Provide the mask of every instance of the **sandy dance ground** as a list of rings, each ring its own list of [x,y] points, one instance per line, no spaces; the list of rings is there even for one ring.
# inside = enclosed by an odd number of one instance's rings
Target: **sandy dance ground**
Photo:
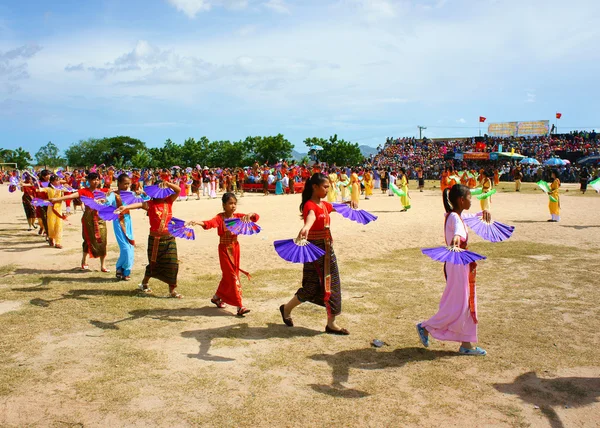
[[[243,279],[244,304],[253,311],[244,318],[234,317],[234,308],[216,309],[209,301],[220,279],[216,231],[196,230],[196,241],[177,240],[180,263],[179,288],[185,299],[167,299],[167,286],[152,279],[153,296],[140,295],[136,290],[146,264],[147,218],[142,210],[132,214],[137,247],[131,283],[113,279],[118,250],[110,224],[108,265],[114,273],[101,273],[98,260],[89,260],[91,272],[80,272],[81,242],[80,210],[64,226],[63,250],[49,248],[36,232],[28,232],[19,193],[9,194],[5,185],[0,188],[0,324],[3,328],[0,349],[0,426],[101,426],[452,426],[600,426],[600,304],[600,266],[600,197],[593,190],[582,196],[575,185],[563,185],[561,223],[548,223],[547,197],[528,183],[522,193],[513,193],[511,184],[501,184],[492,202],[492,218],[518,227],[510,241],[491,245],[470,233],[471,249],[489,256],[478,268],[480,345],[488,350],[487,358],[458,357],[458,344],[435,342],[427,349],[421,348],[413,324],[434,314],[444,286],[442,266],[420,254],[419,248],[442,245],[443,211],[440,192],[431,182],[423,194],[411,188],[412,209],[401,214],[399,198],[376,193],[370,201],[360,200],[360,207],[379,216],[379,220],[364,227],[333,214],[332,232],[342,280],[344,311],[338,322],[352,332],[347,338],[324,335],[325,310],[307,303],[294,312],[295,328],[284,327],[277,307],[288,300],[300,285],[302,267],[279,260],[271,242],[294,237],[302,226],[298,209],[300,195],[268,196],[249,194],[239,199],[238,211],[260,213],[261,234],[241,238],[241,267],[254,275],[251,283]],[[174,204],[174,215],[185,220],[206,220],[220,212],[220,200],[192,199]],[[375,338],[387,344],[378,350],[370,345]]]

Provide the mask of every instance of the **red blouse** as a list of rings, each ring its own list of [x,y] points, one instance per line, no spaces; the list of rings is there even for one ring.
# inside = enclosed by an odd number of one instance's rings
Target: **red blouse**
[[[204,224],[203,229],[208,230],[208,229],[217,228],[218,236],[222,236],[227,234],[234,235],[225,227],[225,220],[224,213],[220,213],[211,220],[203,221]],[[260,219],[258,214],[255,214],[249,218],[252,222],[256,222]],[[235,213],[232,215],[236,218],[241,218],[245,216],[245,214],[239,213]]]
[[[172,208],[173,200],[169,198],[161,201],[153,199],[147,202],[148,206],[148,213],[150,224],[150,232],[161,234],[168,234],[168,225],[173,216],[172,213]]]
[[[316,219],[310,230],[313,231],[320,231],[325,229],[325,224],[329,225],[329,215],[333,210],[333,206],[329,203],[325,201],[321,201],[322,206],[323,204],[324,209],[320,207],[312,201],[307,201],[303,208],[303,217],[305,222],[311,210],[316,214]]]

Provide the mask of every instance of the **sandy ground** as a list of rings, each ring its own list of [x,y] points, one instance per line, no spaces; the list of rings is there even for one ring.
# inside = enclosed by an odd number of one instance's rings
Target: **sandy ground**
[[[385,254],[397,249],[434,246],[443,243],[443,208],[439,190],[427,190],[421,193],[414,189],[410,192],[412,208],[407,212],[401,214],[399,198],[382,195],[378,189],[370,200],[361,199],[359,207],[379,216],[378,221],[365,226],[350,222],[334,213],[331,226],[338,258],[342,260]],[[499,192],[493,198],[491,211],[494,219],[517,227],[512,239],[552,244],[564,244],[587,248],[597,247],[600,229],[589,229],[591,225],[600,227],[600,197],[592,191],[580,198],[577,184],[565,184],[561,198],[561,223],[549,225],[546,221],[549,217],[547,197],[539,191],[529,193]],[[81,230],[81,210],[69,217],[69,223],[64,225],[63,250],[47,248],[40,239],[40,246],[23,248],[18,238],[21,234],[32,235],[36,232],[28,232],[19,193],[8,193],[3,186],[0,190],[0,231],[11,234],[2,236],[0,250],[3,264],[15,264],[23,267],[31,265],[32,260],[38,268],[69,268],[80,266]],[[272,246],[274,240],[294,238],[302,226],[298,209],[300,195],[266,196],[248,193],[238,200],[238,213],[255,212],[259,214],[262,232],[257,235],[240,237],[241,249],[241,266],[250,272],[262,269],[288,268],[288,264],[278,257]],[[219,272],[217,251],[218,237],[215,231],[204,231],[197,226],[195,241],[178,240],[178,252],[182,269],[202,274]],[[197,201],[194,197],[174,204],[174,216],[186,220],[208,220],[221,211],[220,198],[211,200],[206,198]],[[132,214],[137,247],[135,267],[131,277],[139,279],[147,262],[146,250],[148,221],[144,211],[138,210]],[[109,252],[108,259],[113,266],[118,256],[112,225],[109,225]],[[473,199],[472,213],[479,211],[479,201]],[[99,270],[99,262],[90,260],[91,270]],[[471,234],[471,242],[482,241],[479,237]]]
[[[0,189],[0,266],[8,272],[0,282],[0,322],[31,323],[32,332],[22,350],[13,340],[3,358],[13,380],[7,390],[0,384],[0,426],[299,426],[467,426],[600,426],[600,369],[588,350],[598,347],[597,306],[577,306],[593,286],[578,277],[586,272],[560,272],[560,283],[546,292],[559,302],[541,315],[530,309],[530,301],[539,304],[544,292],[531,293],[523,283],[519,263],[505,254],[489,263],[482,277],[482,314],[487,314],[496,295],[507,299],[507,304],[496,302],[482,327],[485,345],[492,356],[485,359],[454,358],[455,344],[438,343],[427,352],[418,345],[412,322],[426,310],[414,304],[416,298],[431,311],[435,310],[443,285],[439,266],[415,252],[397,251],[442,245],[443,211],[439,189],[411,190],[412,209],[401,214],[399,198],[375,193],[371,200],[360,199],[360,207],[379,216],[379,220],[364,227],[334,214],[332,228],[336,252],[341,267],[345,307],[342,323],[354,332],[342,341],[321,333],[324,321],[323,308],[307,305],[294,316],[298,324],[293,330],[283,327],[276,308],[291,296],[299,284],[301,267],[284,262],[276,255],[271,242],[296,236],[302,224],[298,213],[299,196],[267,196],[249,194],[239,199],[239,212],[260,214],[261,234],[241,238],[241,267],[256,274],[254,282],[246,287],[245,302],[253,311],[249,318],[235,319],[229,310],[217,310],[207,302],[219,279],[216,231],[196,230],[196,241],[178,240],[182,300],[137,298],[133,290],[144,273],[148,222],[143,210],[132,214],[138,250],[131,283],[113,282],[114,273],[101,274],[98,260],[90,260],[91,273],[75,272],[81,256],[80,211],[70,217],[64,229],[63,250],[51,249],[33,232],[28,232],[19,194]],[[512,242],[558,245],[531,256],[520,256],[539,263],[541,276],[552,262],[569,254],[549,254],[551,248],[576,248],[597,252],[600,235],[600,194],[578,195],[577,185],[563,185],[561,223],[548,223],[547,197],[529,185],[526,192],[499,191],[492,201],[493,219],[517,226]],[[220,212],[220,199],[176,202],[173,214],[184,220],[205,220]],[[510,343],[530,344],[540,332],[514,331],[529,316],[543,328],[547,319],[550,339],[531,349]],[[113,270],[119,251],[110,226],[108,266]],[[504,272],[507,284],[489,284],[492,270]],[[378,350],[369,346],[374,334],[392,345]],[[582,352],[581,363],[571,363],[566,349]],[[582,342],[572,343],[568,331],[580,330]],[[151,284],[157,294],[166,294],[166,287],[153,280]],[[578,406],[569,405],[571,387],[578,398]],[[377,259],[375,268],[361,264],[366,258]],[[18,323],[5,330],[18,338]],[[472,243],[483,242],[471,233]],[[588,275],[598,275],[593,264]],[[421,298],[415,290],[427,290]]]

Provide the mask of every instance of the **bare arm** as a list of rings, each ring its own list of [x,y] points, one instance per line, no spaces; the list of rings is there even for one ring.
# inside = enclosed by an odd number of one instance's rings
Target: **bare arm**
[[[181,188],[177,185],[173,183],[169,182],[165,182],[164,184],[169,188],[173,190],[175,193],[168,197],[173,201],[174,201],[178,198],[181,191]]]
[[[298,235],[299,240],[300,239],[308,239],[308,235],[309,231],[313,225],[316,220],[316,216],[314,211],[310,210],[303,227],[300,231]]]
[[[75,193],[57,198],[54,198],[50,199],[50,202],[54,203],[61,202],[66,200],[70,200],[75,199],[80,197],[79,192],[75,192]]]

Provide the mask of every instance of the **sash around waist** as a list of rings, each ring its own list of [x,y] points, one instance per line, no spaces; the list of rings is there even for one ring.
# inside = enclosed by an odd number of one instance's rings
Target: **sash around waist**
[[[325,230],[313,231],[309,231],[308,238],[308,240],[332,240],[330,229],[323,229]]]

